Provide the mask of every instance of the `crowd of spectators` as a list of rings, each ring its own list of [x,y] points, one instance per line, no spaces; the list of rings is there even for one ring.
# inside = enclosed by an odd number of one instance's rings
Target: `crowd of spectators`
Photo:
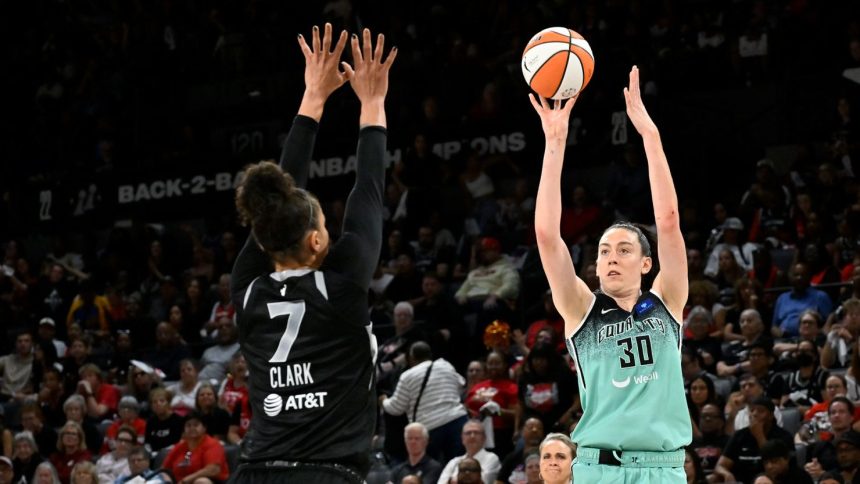
[[[600,54],[599,73],[582,102],[584,113],[608,114],[610,78],[621,78],[635,59],[650,76],[644,92],[654,101],[664,92],[711,92],[807,82],[811,62],[821,75],[811,83],[835,89],[817,101],[833,120],[810,128],[802,164],[788,166],[768,158],[755,159],[732,175],[746,190],[701,190],[721,196],[705,199],[679,179],[683,229],[688,246],[690,297],[684,316],[683,367],[694,440],[688,451],[688,482],[860,482],[860,206],[856,164],[860,129],[853,119],[860,82],[860,16],[842,2],[756,1],[460,2],[326,2],[323,7],[261,0],[206,2],[17,2],[0,21],[18,39],[10,53],[3,93],[19,93],[6,104],[23,113],[18,124],[6,128],[19,142],[2,148],[8,158],[27,161],[3,167],[0,188],[11,194],[16,182],[109,176],[226,156],[207,137],[204,120],[213,114],[185,98],[194,85],[270,76],[301,86],[301,64],[294,33],[326,20],[353,30],[367,23],[391,38],[402,54],[392,75],[392,138],[409,147],[389,171],[384,245],[367,305],[379,343],[377,374],[380,405],[376,461],[367,482],[448,482],[448,478],[521,483],[535,481],[535,449],[547,433],[570,433],[581,415],[574,368],[564,345],[563,327],[540,266],[532,232],[536,162],[513,155],[488,155],[468,150],[449,160],[432,151],[433,143],[528,119],[527,104],[511,100],[522,91],[518,57],[527,38],[547,25],[567,25],[583,34]],[[246,364],[240,352],[229,288],[231,266],[248,232],[236,224],[232,205],[213,207],[217,214],[188,220],[100,220],[59,233],[19,233],[1,220],[0,325],[8,338],[0,342],[0,482],[125,482],[134,478],[212,483],[227,479],[250,421]],[[595,289],[595,243],[603,228],[618,217],[648,224],[647,170],[637,149],[621,147],[605,185],[572,179],[562,216],[562,233],[583,279]],[[324,200],[333,238],[339,234],[339,200]],[[16,12],[44,19],[34,27],[14,20]],[[335,96],[327,113],[348,108],[348,101]],[[605,159],[575,150],[590,165]],[[14,210],[14,197],[3,197],[3,210]]]

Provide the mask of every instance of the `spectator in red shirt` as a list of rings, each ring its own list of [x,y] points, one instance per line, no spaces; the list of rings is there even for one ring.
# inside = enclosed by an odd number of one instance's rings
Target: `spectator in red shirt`
[[[135,439],[136,445],[140,445],[144,444],[146,432],[146,421],[139,417],[139,411],[140,405],[136,398],[132,396],[124,396],[119,403],[119,417],[107,428],[101,449],[99,454],[103,455],[116,448],[116,439],[119,431],[122,426],[129,426],[135,430]]]
[[[465,402],[471,416],[480,418],[492,415],[493,421],[493,439],[494,443],[493,452],[498,455],[506,455],[513,450],[512,439],[514,431],[514,420],[517,412],[518,396],[518,388],[516,383],[510,378],[508,365],[503,354],[494,350],[487,355],[486,364],[488,379],[475,384],[467,394]],[[489,403],[493,401],[495,405]]]
[[[116,413],[119,400],[121,395],[118,389],[112,385],[104,382],[101,370],[97,365],[89,363],[82,366],[79,371],[80,380],[77,387],[77,392],[85,398],[87,414],[91,417],[98,420],[109,419]]]
[[[68,421],[61,429],[59,433],[60,435],[57,444],[57,451],[50,455],[50,461],[56,469],[61,482],[67,484],[70,482],[71,472],[75,464],[86,461],[91,461],[92,455],[87,448],[83,428],[77,423],[73,421]]]
[[[162,465],[164,469],[170,470],[178,483],[211,484],[218,481],[225,481],[229,475],[229,471],[223,446],[218,440],[208,435],[203,421],[198,413],[192,412],[185,419],[183,438],[173,448],[167,456]]]

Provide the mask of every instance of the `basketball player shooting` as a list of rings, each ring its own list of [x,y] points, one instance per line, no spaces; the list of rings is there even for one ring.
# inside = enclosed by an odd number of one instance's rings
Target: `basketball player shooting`
[[[299,44],[305,58],[305,90],[300,107],[283,149],[280,166],[266,161],[248,168],[236,195],[237,209],[253,231],[234,264],[232,295],[237,311],[241,350],[248,362],[250,400],[253,414],[233,482],[362,483],[369,468],[369,451],[377,415],[374,368],[375,338],[371,335],[366,296],[381,248],[386,120],[384,107],[390,68],[396,56],[396,48],[384,56],[384,37],[379,35],[374,46],[369,29],[363,30],[361,43],[355,34],[351,40],[353,65],[339,62],[347,41],[347,32],[342,32],[332,51],[332,26],[326,23],[323,39],[315,26],[310,46],[300,34]],[[304,189],[319,122],[328,96],[348,81],[361,104],[360,111],[356,179],[346,204],[341,238],[332,246],[318,199]]]
[[[650,186],[659,243],[658,254],[661,267],[649,292],[641,292],[642,277],[650,272],[653,264],[650,243],[638,227],[626,222],[615,223],[602,234],[598,247],[597,270],[600,288],[592,293],[586,284],[576,273],[567,247],[560,235],[561,195],[560,181],[570,114],[577,98],[552,102],[530,95],[531,103],[541,119],[546,144],[536,204],[535,224],[540,257],[552,291],[554,302],[564,319],[567,348],[577,363],[579,389],[584,413],[571,438],[578,445],[573,474],[577,483],[622,482],[652,483],[685,482],[683,447],[692,441],[692,429],[686,405],[680,361],[681,316],[688,292],[686,250],[680,229],[677,197],[658,129],[649,116],[641,99],[638,69],[634,66],[629,73],[629,86],[623,90],[628,117],[643,139],[648,165]]]

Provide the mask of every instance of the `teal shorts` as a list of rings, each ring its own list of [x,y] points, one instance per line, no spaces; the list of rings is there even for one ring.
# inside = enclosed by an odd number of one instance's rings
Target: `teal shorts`
[[[577,451],[577,456],[572,467],[573,482],[577,484],[605,483],[620,484],[652,484],[671,483],[685,484],[686,476],[683,466],[685,456],[683,450],[668,452],[633,452],[629,451],[622,453],[619,459],[621,466],[598,464],[599,454],[599,449],[580,447]]]

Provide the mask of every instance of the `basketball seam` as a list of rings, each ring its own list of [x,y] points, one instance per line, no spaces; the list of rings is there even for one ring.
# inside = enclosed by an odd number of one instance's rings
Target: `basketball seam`
[[[529,85],[534,91],[534,87],[532,85],[534,81],[535,77],[537,77],[538,72],[542,69],[544,65],[549,62],[552,58],[561,53],[563,53],[563,51],[558,51],[547,57],[541,65],[536,68],[533,72],[534,72],[534,77],[533,75],[532,80],[529,84]],[[553,96],[556,93],[554,92]]]
[[[561,75],[559,79],[558,84],[553,93],[552,97],[556,96],[564,81],[566,76],[565,77],[566,70],[569,64],[570,56],[571,52],[569,46],[567,50],[567,54],[565,57],[565,66],[561,71]]]

